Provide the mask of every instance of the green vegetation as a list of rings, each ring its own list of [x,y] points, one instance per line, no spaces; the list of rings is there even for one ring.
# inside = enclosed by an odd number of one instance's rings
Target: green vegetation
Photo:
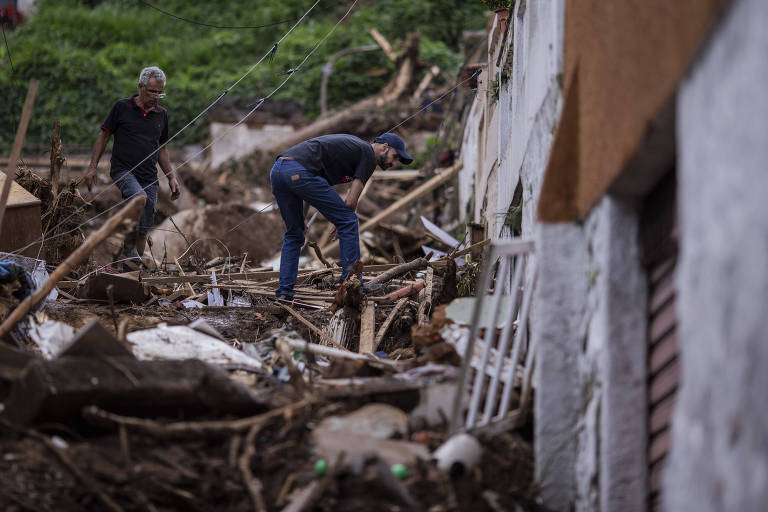
[[[162,67],[168,76],[167,97],[161,102],[171,112],[171,133],[175,133],[256,63],[312,4],[312,0],[266,0],[247,4],[233,0],[198,2],[168,0],[151,4],[185,18],[214,25],[264,25],[290,20],[292,22],[259,29],[223,29],[203,27],[169,17],[136,0],[42,0],[37,15],[15,30],[6,32],[15,70],[12,74],[4,44],[0,50],[0,88],[3,92],[3,106],[0,110],[0,151],[8,154],[30,78],[42,81],[27,137],[27,144],[46,144],[56,117],[62,120],[62,136],[66,143],[90,145],[114,100],[134,94],[140,69],[151,64]],[[374,43],[367,30],[375,27],[396,46],[410,32],[418,31],[421,36],[421,58],[444,69],[443,79],[452,79],[460,63],[459,47],[461,31],[483,27],[486,13],[478,0],[360,0],[348,18],[274,97],[299,101],[309,117],[317,116],[321,68],[331,55],[342,49]],[[272,62],[265,61],[227,95],[231,97],[259,98],[267,95],[286,78],[280,72],[296,66],[352,5],[351,1],[323,0],[280,46]],[[336,64],[329,86],[329,106],[334,109],[377,92],[391,75],[368,72],[394,68],[381,51],[347,57]],[[201,142],[208,134],[203,118],[177,138],[178,143]]]

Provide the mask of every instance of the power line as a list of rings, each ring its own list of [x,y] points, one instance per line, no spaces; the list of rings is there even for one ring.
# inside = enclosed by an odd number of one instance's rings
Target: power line
[[[0,22],[0,28],[2,28],[2,32],[7,52],[8,58],[11,68],[12,72],[15,73],[15,69],[13,63],[10,49],[7,40],[4,28],[4,24]]]
[[[266,96],[258,101],[253,108],[236,123],[224,131],[207,145],[191,156],[186,160],[172,169],[167,175],[172,174],[219,141],[244,122],[258,109],[262,106],[264,102],[278,92],[296,74],[295,72],[290,74],[271,92]],[[325,41],[336,29],[349,14],[356,5],[359,0],[355,0],[346,12],[324,37],[318,41],[306,55],[299,65],[295,66],[295,71],[299,70],[309,58]],[[77,230],[94,219],[106,214],[122,205],[132,198],[127,198],[98,214],[87,221],[65,232],[57,234],[47,239],[50,240],[69,234]],[[24,247],[18,249],[13,253],[17,253],[39,242],[40,238]],[[142,188],[146,189],[159,181],[159,178]],[[65,219],[52,229],[59,227],[65,221],[78,211],[78,210]],[[291,30],[310,12],[308,10]],[[275,46],[284,39],[290,32],[289,30]],[[314,7],[321,0],[317,0],[313,6]],[[274,47],[267,54],[273,53]],[[159,150],[154,151],[147,158]],[[242,78],[235,83],[239,83],[243,78]],[[226,92],[219,97],[223,97]],[[254,65],[249,72],[256,66]],[[265,55],[259,62],[265,58]]]
[[[5,31],[4,23],[0,22],[0,30],[1,28],[9,63],[11,68],[12,76],[16,78],[16,73],[12,58],[11,52],[8,43]],[[14,123],[16,124],[14,132],[18,130],[18,119],[16,107],[16,103],[11,101],[13,110],[12,114],[14,118]],[[26,166],[23,157],[19,156],[19,161],[22,165]],[[15,176],[15,170],[9,169],[9,173],[14,173]]]
[[[312,6],[307,10],[285,34],[273,45],[268,52],[264,55],[254,64],[236,81],[225,90],[210,104],[170,138],[124,174],[119,177],[114,183],[124,178],[143,163],[157,153],[196,121],[222,99],[228,92],[239,84],[243,80],[258,66],[266,59],[274,55],[279,44],[288,37],[303,20],[318,4],[321,0],[316,0]],[[45,238],[46,234],[51,233],[84,208],[81,206],[50,229],[41,238],[30,244],[13,252],[15,253],[24,250]],[[54,236],[51,239],[68,234],[80,228],[84,223],[72,229]],[[193,158],[202,152],[200,151],[187,160],[182,164],[173,169],[170,174],[174,172],[180,167],[186,164]],[[204,151],[220,138],[220,136],[202,150]],[[114,207],[98,214],[95,218],[112,210]],[[91,200],[92,201],[105,192],[106,190],[95,195]],[[155,180],[144,188],[144,189],[157,183],[159,179]],[[119,206],[128,200],[124,200],[114,206]],[[229,132],[229,129],[222,134],[222,136]]]
[[[258,26],[232,26],[209,24],[185,18],[161,9],[143,0],[138,0],[143,4],[163,14],[183,22],[211,28],[230,29],[257,29],[270,27],[295,21],[296,20],[286,20]]]

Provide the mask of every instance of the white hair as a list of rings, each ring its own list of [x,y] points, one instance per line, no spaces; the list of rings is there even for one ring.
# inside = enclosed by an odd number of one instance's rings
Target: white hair
[[[158,67],[153,66],[142,69],[139,78],[139,83],[145,86],[147,85],[150,79],[154,78],[161,82],[165,84],[166,80],[166,76],[164,72]]]

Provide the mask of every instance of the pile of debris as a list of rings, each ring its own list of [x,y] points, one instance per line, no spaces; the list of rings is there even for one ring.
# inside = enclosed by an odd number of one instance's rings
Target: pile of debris
[[[530,442],[531,415],[521,415],[517,430],[477,438],[449,426],[455,403],[461,403],[457,382],[461,361],[456,340],[469,331],[467,320],[452,316],[444,306],[473,288],[485,239],[458,240],[435,224],[455,205],[450,188],[461,166],[447,157],[438,169],[375,172],[358,201],[362,258],[343,283],[331,226],[320,217],[309,228],[293,301],[274,298],[280,272],[275,271],[282,225],[265,187],[248,189],[249,204],[235,204],[224,193],[217,204],[166,212],[167,220],[153,231],[145,270],[124,273],[111,256],[138,210],[134,199],[107,220],[91,223],[87,237],[80,233],[85,203],[75,184],[59,189],[53,160],[50,183],[23,170],[19,180],[43,201],[43,231],[51,235],[74,229],[76,238],[46,248],[46,259],[59,266],[47,277],[45,262],[0,253],[0,263],[10,259],[38,273],[34,287],[19,296],[23,279],[10,271],[0,294],[0,507],[10,510],[430,510],[537,510]],[[236,188],[225,168],[213,182]],[[89,262],[95,248],[112,247]],[[364,293],[357,275],[362,273],[368,293]]]
[[[340,267],[301,269],[293,302],[273,298],[279,272],[250,265],[246,254],[202,261],[188,254],[163,260],[152,270],[122,274],[107,268],[75,280],[57,269],[42,288],[14,307],[19,310],[56,285],[61,295],[25,317],[25,336],[17,348],[0,344],[0,426],[2,505],[10,509],[105,510],[212,510],[504,510],[515,504],[526,510],[536,510],[530,440],[511,432],[480,440],[466,434],[448,435],[448,420],[456,393],[458,354],[440,334],[447,317],[431,313],[457,296],[457,265],[480,249],[484,242],[461,249],[459,244],[439,259],[427,254],[402,263],[358,265],[351,274],[362,273],[373,294],[365,295],[357,278],[340,281]],[[121,226],[120,216],[131,217],[131,203],[84,242],[86,250]],[[8,332],[9,315],[0,327],[0,332]]]

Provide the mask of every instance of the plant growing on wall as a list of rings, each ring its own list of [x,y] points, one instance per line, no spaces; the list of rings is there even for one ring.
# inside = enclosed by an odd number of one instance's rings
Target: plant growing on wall
[[[490,11],[495,11],[499,9],[509,9],[510,5],[510,0],[481,0],[482,4],[486,6]]]

